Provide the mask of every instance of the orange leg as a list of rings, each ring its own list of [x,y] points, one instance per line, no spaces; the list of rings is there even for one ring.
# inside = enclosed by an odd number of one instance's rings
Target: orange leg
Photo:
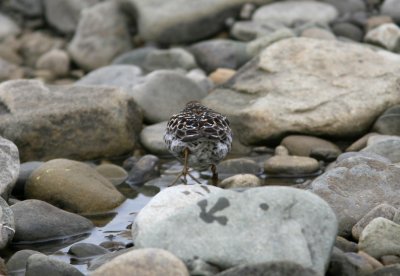
[[[218,174],[216,168],[217,167],[213,164],[212,166],[211,164],[212,178],[212,183],[215,187],[218,183]]]
[[[190,153],[188,148],[186,148],[183,150],[184,160],[184,166],[182,171],[177,177],[171,185],[169,185],[169,187],[175,185],[182,175],[183,177],[183,183],[186,184],[187,184],[186,175],[188,175],[195,181],[199,184],[201,184],[198,180],[193,177],[189,172],[188,159],[189,153]]]

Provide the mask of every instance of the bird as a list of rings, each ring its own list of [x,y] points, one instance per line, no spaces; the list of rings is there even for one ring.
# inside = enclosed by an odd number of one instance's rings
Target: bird
[[[233,136],[229,121],[227,117],[203,105],[198,101],[190,101],[180,113],[172,115],[167,124],[164,136],[164,140],[169,151],[179,160],[183,163],[183,170],[170,186],[174,186],[181,176],[183,176],[183,183],[187,185],[186,176],[188,175],[199,184],[202,184],[189,173],[189,167],[198,170],[206,170],[211,167],[212,175],[212,185],[218,184],[218,176],[216,166],[222,159],[224,159],[231,149]]]

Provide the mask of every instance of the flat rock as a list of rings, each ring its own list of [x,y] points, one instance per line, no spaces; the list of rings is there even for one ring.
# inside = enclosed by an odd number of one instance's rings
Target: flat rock
[[[241,188],[256,187],[261,186],[261,180],[256,176],[252,174],[238,174],[227,178],[221,181],[221,183],[217,185],[222,188]]]
[[[78,236],[90,232],[93,227],[94,227],[91,221],[79,215],[67,212],[45,202],[33,199],[21,201],[11,206],[11,209],[15,216],[15,224],[16,230],[13,242],[35,242],[47,240],[65,239],[67,237]]]
[[[400,60],[398,56],[385,51],[373,50],[362,45],[343,42],[302,38],[290,38],[273,43],[261,53],[259,58],[255,58],[239,71],[224,87],[215,90],[202,100],[203,104],[228,116],[237,138],[244,144],[251,144],[280,139],[287,133],[301,133],[311,135],[339,136],[360,135],[368,130],[375,119],[379,115],[390,106],[400,102],[397,86],[400,74]],[[386,76],[382,83],[382,74]],[[360,105],[360,98],[364,99]]]
[[[49,257],[45,255],[40,253],[41,254],[34,254],[29,257],[27,261],[26,271],[25,276],[47,275],[60,275],[81,276],[85,275],[72,265],[57,259]]]
[[[146,249],[137,249],[123,254],[117,257],[93,271],[90,275],[97,276],[131,275],[156,276],[160,275],[171,276],[189,276],[189,273],[184,263],[178,258],[171,253],[165,250],[152,248]]]
[[[16,182],[19,175],[20,166],[19,155],[18,149],[14,143],[8,140],[3,138],[0,135],[0,195],[6,200],[8,200],[10,194],[15,185]]]
[[[169,152],[163,138],[166,129],[167,123],[167,121],[166,121],[151,125],[143,128],[140,134],[140,141],[143,146],[150,152],[154,154],[161,155],[169,155]]]
[[[372,153],[380,155],[387,158],[393,162],[394,163],[400,162],[400,137],[394,137],[390,138],[386,138],[375,142],[362,149],[362,152]],[[370,139],[373,138],[372,136]]]
[[[345,237],[349,237],[353,226],[374,207],[384,202],[393,206],[399,206],[399,199],[396,193],[400,187],[400,168],[393,166],[389,163],[382,160],[360,155],[354,155],[338,162],[329,170],[314,180],[311,184],[310,189],[315,193],[323,198],[332,208],[336,213],[339,223],[339,235]]]
[[[264,168],[265,172],[272,174],[293,175],[303,175],[310,174],[319,170],[319,164],[317,160],[313,158],[301,156],[274,156],[264,161]]]
[[[79,86],[46,86],[41,82],[33,80],[18,80],[5,82],[0,85],[0,101],[2,106],[0,116],[0,131],[5,138],[15,142],[18,147],[22,161],[31,160],[46,160],[63,157],[78,159],[92,159],[100,157],[121,155],[131,150],[135,145],[135,137],[140,131],[142,118],[141,113],[133,98],[121,89],[114,88]]]
[[[375,122],[373,126],[373,130],[381,134],[392,135],[396,135],[400,136],[400,106],[396,104],[396,106],[391,107],[384,112]]]
[[[25,197],[39,199],[48,202],[69,211],[79,213],[95,213],[110,210],[120,205],[126,198],[115,188],[113,184],[95,170],[88,165],[80,162],[64,159],[55,159],[45,163],[33,172],[29,178],[25,188]]]
[[[400,28],[396,24],[392,23],[386,23],[388,24],[383,24],[369,31],[366,35],[364,40],[366,42],[380,46],[390,51],[396,52],[400,52]]]
[[[107,65],[118,55],[130,49],[131,45],[130,36],[124,14],[119,10],[118,3],[114,2],[104,2],[95,5],[82,11],[80,20],[74,36],[68,47],[68,50],[73,60],[85,70],[92,70]]]
[[[398,255],[400,251],[400,225],[382,217],[379,217],[372,220],[364,229],[361,234],[359,242],[359,249],[363,251],[376,258],[386,255]]]
[[[2,249],[6,247],[8,243],[10,243],[15,235],[15,229],[16,229],[14,216],[13,212],[4,199],[0,197],[0,249]]]
[[[157,219],[161,214],[152,216],[145,228],[141,228],[133,235],[135,246],[139,248],[153,247],[166,249],[184,260],[192,259],[196,257],[224,268],[245,264],[247,265],[272,261],[291,261],[306,268],[310,268],[322,275],[327,267],[330,255],[336,235],[337,225],[335,215],[328,205],[320,198],[309,192],[287,187],[258,187],[239,192],[228,190],[223,190],[209,195],[205,198],[182,207],[167,216],[163,215],[163,219]],[[313,216],[308,215],[311,209]]]

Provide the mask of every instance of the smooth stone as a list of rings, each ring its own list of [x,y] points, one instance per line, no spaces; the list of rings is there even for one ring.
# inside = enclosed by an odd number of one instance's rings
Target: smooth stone
[[[145,249],[137,249],[123,254],[115,258],[109,262],[101,266],[91,273],[92,276],[105,276],[126,275],[130,274],[148,276],[152,275],[157,276],[165,275],[166,276],[189,276],[189,273],[184,263],[171,253],[165,250],[152,248]]]
[[[334,24],[333,23],[332,29],[333,33],[338,37],[343,37],[359,42],[363,40],[364,34],[361,28],[360,28],[354,24],[347,22],[339,22]]]
[[[362,152],[372,153],[380,155],[387,158],[393,162],[394,163],[400,162],[400,137],[396,137],[394,138],[384,139],[373,144],[369,145],[363,149],[362,148]]]
[[[375,122],[372,129],[377,132],[381,134],[392,135],[399,135],[400,137],[400,106],[396,105],[389,108],[380,116],[379,117]]]
[[[225,160],[221,162],[221,163],[217,165],[217,171],[220,176],[221,177],[225,176],[226,177],[233,175],[240,174],[251,174],[258,175],[262,173],[263,171],[262,167],[253,160],[245,158],[233,158],[231,159]]]
[[[148,217],[146,228],[140,227],[133,232],[135,247],[140,248],[154,247],[167,249],[172,253],[184,260],[192,259],[196,257],[224,268],[245,264],[253,264],[271,261],[291,261],[311,269],[322,275],[326,268],[336,235],[337,225],[335,215],[326,202],[310,192],[288,187],[271,186],[254,188],[239,192],[231,190],[223,190],[210,194],[204,199],[187,205],[160,219],[156,216]],[[175,205],[175,201],[169,201],[169,205]],[[313,210],[313,216],[309,216],[309,210]],[[206,242],[212,239],[212,243]]]
[[[282,23],[271,21],[248,21],[239,21],[235,22],[230,31],[231,36],[239,40],[244,41],[251,41],[257,38],[269,35],[279,30],[287,27]]]
[[[400,56],[384,51],[370,48],[360,44],[304,38],[289,38],[277,42],[266,48],[259,56],[248,63],[223,87],[217,88],[201,101],[208,107],[228,116],[237,139],[247,145],[278,141],[288,133],[302,133],[306,135],[345,137],[364,134],[371,126],[371,122],[391,105],[399,103],[400,97],[396,88],[400,69]],[[382,74],[386,75],[384,87],[382,90]],[[364,99],[362,105],[358,104],[360,98]],[[269,127],[260,127],[261,124]],[[359,82],[360,77],[363,81]]]
[[[335,7],[339,12],[339,14],[353,13],[359,11],[365,11],[366,9],[366,5],[363,0],[323,0],[323,2],[327,3]]]
[[[130,185],[136,186],[138,185],[142,185],[146,182],[150,180],[159,176],[160,175],[159,166],[160,161],[158,157],[154,155],[148,154],[142,157],[137,161],[129,172],[128,176],[125,182]]]
[[[397,191],[400,187],[400,168],[393,166],[389,163],[372,157],[367,157],[360,155],[353,155],[338,162],[329,170],[314,180],[310,186],[310,190],[324,199],[332,208],[335,212],[337,216],[339,224],[339,235],[345,237],[349,237],[353,226],[365,215],[373,208],[383,202],[396,206],[398,204]]]
[[[67,75],[69,71],[70,63],[70,59],[67,52],[58,49],[54,49],[44,54],[38,59],[36,63],[36,67],[37,69],[48,70],[52,71],[56,76],[61,77]]]
[[[6,247],[8,243],[10,243],[13,239],[15,240],[16,225],[15,220],[15,215],[12,210],[7,203],[1,196],[0,199],[0,230],[1,228],[0,237],[0,249],[2,249]]]
[[[79,215],[67,212],[43,201],[33,199],[21,201],[11,206],[11,210],[13,211],[15,218],[15,228],[16,230],[13,241],[16,242],[36,242],[60,239],[64,239],[66,237],[78,236],[90,232],[93,227],[94,227],[91,221]]]
[[[114,185],[116,186],[124,182],[128,176],[128,173],[122,167],[112,164],[101,164],[95,168],[97,172],[107,179],[108,180]]]
[[[199,68],[195,68],[186,73],[186,77],[187,77],[197,83],[204,91],[208,93],[210,91],[214,88],[214,84],[212,80],[208,78],[206,74],[203,70]]]
[[[217,266],[213,265],[202,260],[198,258],[195,259],[191,260],[190,260],[185,263],[190,273],[190,275],[200,275],[209,276],[217,274],[220,270]]]
[[[369,275],[373,276],[391,276],[400,275],[400,264],[393,264],[395,265],[391,265],[376,269],[372,274]]]
[[[281,28],[270,34],[262,36],[251,41],[246,45],[246,52],[249,56],[254,57],[260,54],[260,52],[277,41],[293,37],[295,36],[294,32],[290,29],[286,28]]]
[[[318,161],[313,158],[301,156],[274,156],[264,161],[264,168],[266,173],[272,174],[295,175],[299,175],[310,174],[318,171],[320,166]]]
[[[151,153],[158,155],[169,155],[169,152],[163,138],[165,131],[166,131],[167,121],[164,121],[159,123],[147,126],[143,128],[140,134],[140,141],[143,146],[147,150]]]
[[[29,17],[41,17],[43,14],[43,0],[13,0],[9,1],[9,6],[12,10],[17,11],[17,12]]]
[[[158,50],[157,49],[157,48],[150,46],[145,46],[143,47],[134,49],[123,53],[114,58],[112,62],[113,65],[134,65],[141,68],[142,69],[144,69],[147,56],[151,53]]]
[[[69,248],[68,253],[69,254],[74,256],[78,258],[84,258],[97,256],[102,255],[109,253],[109,251],[103,247],[100,246],[95,244],[89,243],[75,243]]]
[[[373,257],[378,258],[385,255],[398,255],[400,251],[400,225],[389,220],[381,217],[377,217],[370,222],[364,229],[361,234],[359,241],[359,249],[366,252]]]
[[[352,263],[347,257],[344,252],[339,249],[335,247],[334,247],[330,260],[329,266],[325,275],[328,276],[334,276],[338,275],[349,276],[358,275],[357,272],[357,266]]]
[[[91,167],[85,163],[64,159],[54,159],[45,163],[33,172],[29,178],[25,188],[25,194],[27,198],[33,198],[42,200],[69,211],[76,213],[96,213],[110,210],[120,205],[126,198],[115,188],[113,184]]]
[[[400,223],[400,219],[399,214],[400,216],[399,210],[394,207],[390,205],[386,204],[383,203],[375,207],[371,210],[354,225],[352,229],[352,235],[355,240],[359,240],[361,234],[365,227],[374,219],[378,217],[381,217],[392,221],[396,223]]]
[[[118,3],[112,2],[102,2],[95,5],[82,11],[79,23],[76,31],[72,40],[68,46],[68,50],[73,60],[82,68],[89,71],[109,64],[116,56],[130,49],[131,45],[130,35],[124,14],[120,11]]]
[[[236,72],[235,70],[226,68],[219,68],[217,69],[209,75],[209,77],[214,84],[219,85],[224,83],[228,81]]]
[[[300,21],[304,22],[308,22],[329,23],[336,19],[338,15],[336,8],[329,4],[319,2],[309,1],[283,1],[281,2],[277,2],[265,5],[257,9],[253,15],[253,21],[276,21],[281,22],[288,26],[292,26],[296,22]]]
[[[15,79],[22,78],[24,73],[23,74],[23,70],[20,67],[1,58],[0,59],[0,82]]]
[[[87,8],[99,2],[99,0],[43,0],[46,22],[58,31],[64,34],[68,35],[73,34],[76,30],[82,11]]]
[[[388,24],[383,24],[369,31],[365,36],[364,41],[372,44],[380,46],[390,51],[395,52],[400,52],[400,28],[396,24],[392,23],[386,23]]]
[[[41,254],[34,254],[29,257],[27,261],[26,270],[25,276],[49,275],[58,275],[79,276],[83,276],[84,274],[80,272],[77,268],[67,263],[62,261],[45,255],[40,253]]]
[[[331,32],[322,28],[314,27],[310,28],[308,28],[302,31],[301,34],[302,37],[313,38],[317,39],[332,40],[336,40],[336,36]]]
[[[0,83],[0,105],[5,108],[4,112],[0,112],[0,132],[5,138],[16,142],[22,161],[35,160],[47,160],[61,157],[86,160],[91,159],[122,155],[132,150],[135,145],[135,140],[142,126],[142,117],[140,109],[135,103],[134,99],[121,89],[108,87],[73,86],[69,85],[46,86],[42,82],[34,80],[17,80]]]
[[[180,69],[189,70],[197,67],[196,61],[194,56],[188,51],[182,48],[172,48],[164,50],[155,50],[150,52],[145,58],[143,66],[146,71],[149,72],[157,70],[166,69]]]
[[[19,175],[20,168],[19,153],[18,149],[15,144],[11,141],[0,136],[0,195],[7,201],[14,187]]]
[[[4,39],[9,36],[15,36],[19,34],[20,34],[21,30],[20,28],[14,20],[6,15],[0,12],[0,41]]]
[[[341,153],[341,151],[338,146],[327,140],[311,136],[301,135],[290,135],[281,140],[281,145],[285,146],[289,151],[290,155],[305,156],[319,156],[321,160],[331,161],[335,160]]]
[[[340,236],[338,236],[336,237],[335,246],[344,252],[356,252],[358,251],[358,247],[357,243],[350,241]]]
[[[250,59],[246,52],[246,43],[225,39],[213,39],[200,42],[192,45],[189,49],[195,57],[199,66],[207,73],[213,72],[219,68],[237,69],[240,67]]]
[[[366,30],[367,32],[371,30],[384,24],[393,23],[393,19],[389,16],[383,15],[375,15],[377,16],[373,16],[369,17],[366,23]]]
[[[364,135],[350,145],[345,151],[348,152],[357,152],[361,150],[367,146],[367,142],[369,138],[375,135],[377,135],[377,133],[372,132]]]
[[[97,257],[90,261],[90,262],[88,265],[88,270],[91,271],[92,271],[109,262],[116,257],[131,251],[135,250],[135,248],[126,248],[124,249],[120,249],[120,250],[108,253],[105,254]]]
[[[151,123],[156,123],[169,120],[170,117],[183,109],[187,102],[194,100],[199,100],[203,98],[207,95],[207,92],[205,91],[193,81],[181,74],[176,72],[164,70],[155,71],[147,75],[144,83],[134,87],[132,94],[139,106],[142,108],[145,120]]]
[[[227,189],[232,188],[243,188],[256,187],[261,186],[261,180],[256,176],[252,174],[238,174],[227,178],[223,180],[222,181],[218,186],[219,187]]]
[[[399,4],[397,0],[384,0],[380,8],[380,10],[381,14],[390,16],[394,21],[399,22],[400,22],[400,8],[398,4]]]
[[[244,265],[237,266],[224,271],[215,275],[220,276],[238,276],[247,275],[258,276],[281,275],[285,275],[308,276],[316,276],[319,274],[310,268],[306,268],[299,264],[293,262],[287,261],[279,261],[273,262],[274,261],[270,262],[256,264]]]
[[[18,273],[24,273],[26,268],[27,261],[30,256],[34,254],[40,254],[40,252],[34,250],[24,249],[16,252],[9,258],[6,264],[8,272],[12,275],[18,275]]]

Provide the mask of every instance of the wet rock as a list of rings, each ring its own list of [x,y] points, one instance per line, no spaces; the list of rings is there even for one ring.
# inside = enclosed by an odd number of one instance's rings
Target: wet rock
[[[385,218],[379,217],[372,220],[364,229],[361,234],[359,242],[359,249],[363,251],[376,258],[380,258],[382,256],[391,254],[396,255],[400,250],[400,225],[389,220]]]
[[[336,39],[335,35],[331,32],[327,30],[320,28],[314,27],[312,28],[308,28],[301,32],[301,36],[304,37],[320,39],[331,40],[336,40]]]
[[[2,249],[6,247],[8,243],[12,241],[14,236],[15,239],[15,228],[16,230],[14,215],[12,211],[5,200],[1,197],[0,198],[0,249]]]
[[[119,9],[117,2],[104,2],[95,5],[82,11],[81,18],[74,36],[68,47],[68,50],[73,60],[85,70],[92,70],[109,64],[113,58],[131,48],[130,37],[125,18]]]
[[[242,42],[224,39],[214,39],[210,40],[204,41],[194,44],[190,47],[190,51],[193,53],[200,67],[207,73],[212,72],[219,68],[237,69],[247,62],[250,58],[246,53],[246,44]]]
[[[61,275],[80,276],[84,276],[78,269],[71,265],[57,259],[49,257],[43,254],[33,254],[28,258],[27,263],[25,276],[48,275]]]
[[[8,272],[12,275],[19,273],[25,273],[25,272],[27,261],[30,256],[34,254],[40,254],[40,252],[34,250],[24,249],[16,252],[10,257],[6,264]]]
[[[143,128],[140,134],[140,141],[143,146],[150,152],[154,154],[161,155],[168,155],[169,153],[163,138],[166,129],[167,121],[166,121],[158,123]]]
[[[54,49],[44,54],[37,60],[36,67],[37,69],[48,70],[54,73],[56,77],[61,77],[67,75],[69,71],[70,61],[70,59],[68,55],[65,51],[57,49]]]
[[[395,0],[384,0],[380,8],[380,10],[381,14],[390,16],[392,18],[397,22],[400,22],[400,8],[397,1]]]
[[[373,130],[381,134],[392,135],[396,135],[400,136],[400,106],[398,105],[390,108],[385,111],[375,122],[373,126]]]
[[[23,74],[23,70],[19,67],[18,66],[7,61],[1,58],[0,59],[0,82],[3,81],[14,79],[22,78]]]
[[[369,129],[373,120],[387,108],[389,102],[392,106],[400,101],[397,85],[400,67],[400,58],[385,51],[373,50],[362,45],[342,42],[301,38],[290,38],[273,43],[261,53],[259,59],[254,59],[239,71],[224,87],[215,90],[202,100],[203,104],[228,116],[237,138],[244,144],[253,144],[268,141],[275,141],[287,133],[301,133],[311,135],[333,135],[337,137],[351,135],[360,135]],[[381,75],[385,74],[385,87],[383,90]],[[364,98],[362,107],[359,103],[360,98]],[[354,121],[359,122],[355,126]]]
[[[178,276],[189,276],[187,269],[183,262],[171,253],[165,250],[152,248],[140,249],[130,251],[119,256],[95,270],[91,275],[96,276],[101,276],[126,275],[130,274],[139,275],[155,275]]]
[[[366,6],[363,0],[323,0],[323,2],[330,4],[336,8],[339,12],[339,14],[353,13],[359,11],[364,11],[366,10]]]
[[[295,175],[302,175],[309,174],[315,172],[319,170],[319,164],[317,160],[313,158],[300,156],[274,156],[266,160],[264,164],[264,168],[266,172],[272,174]]]
[[[362,152],[372,153],[380,155],[387,158],[393,162],[393,163],[400,162],[400,137],[392,137],[394,138],[383,139],[367,146],[367,147],[362,150]]]
[[[143,66],[146,71],[153,71],[163,69],[180,69],[189,70],[197,67],[196,61],[193,55],[189,52],[181,48],[172,48],[165,50],[155,50],[150,52],[146,57],[144,61],[144,65]]]
[[[392,23],[383,24],[376,28],[371,30],[366,34],[365,39],[366,42],[380,46],[390,51],[396,52],[400,52],[400,29],[397,25]]]
[[[282,23],[271,21],[239,21],[235,22],[231,29],[231,33],[232,37],[242,41],[250,41],[263,36],[269,35],[280,29],[285,28],[285,25]]]
[[[344,37],[359,42],[363,40],[364,34],[361,28],[360,28],[354,24],[347,22],[337,22],[339,23],[335,23],[332,27],[332,30],[335,35],[339,37]]]
[[[108,180],[114,185],[116,186],[124,182],[127,177],[128,177],[128,173],[121,167],[113,164],[102,164],[96,167],[96,171]]]
[[[261,180],[256,176],[252,174],[238,174],[227,178],[223,180],[222,181],[218,186],[222,188],[231,188],[256,187],[261,186]]]
[[[196,258],[188,261],[184,264],[186,264],[188,269],[190,273],[190,275],[205,275],[205,276],[218,274],[217,273],[221,270],[219,268],[202,260],[198,258]]]
[[[7,201],[11,192],[14,187],[18,177],[20,168],[19,155],[18,149],[13,142],[3,138],[0,135],[0,195]]]
[[[48,202],[66,210],[78,213],[89,213],[106,211],[114,208],[120,205],[125,199],[123,195],[105,178],[94,169],[83,163],[65,159],[55,159],[45,163],[31,174],[25,188],[25,197],[39,199]]]
[[[149,154],[142,157],[137,161],[129,172],[128,179],[127,177],[126,182],[130,185],[141,185],[147,181],[148,181],[160,175],[159,168],[159,158],[154,155]]]
[[[373,208],[383,202],[396,206],[399,203],[396,194],[400,184],[400,169],[381,160],[372,158],[355,155],[339,161],[334,167],[317,178],[311,184],[311,190],[328,202],[335,212],[339,222],[339,235],[345,237],[349,237],[353,226],[365,215]]]
[[[258,56],[260,52],[272,44],[280,40],[293,37],[295,36],[294,32],[290,29],[286,28],[281,28],[270,34],[262,36],[251,41],[247,44],[246,49],[247,54],[252,57]]]
[[[95,87],[62,85],[56,86],[46,86],[41,82],[33,80],[18,80],[1,83],[0,88],[0,98],[4,111],[0,116],[0,131],[4,137],[16,143],[20,152],[21,160],[46,160],[57,157],[63,157],[81,159],[91,159],[99,157],[121,155],[131,150],[135,144],[135,138],[141,128],[142,120],[141,113],[134,101],[133,98],[120,89]]]
[[[380,268],[375,270],[371,275],[372,276],[387,276],[396,275],[400,275],[400,264],[394,264],[396,265],[391,265]]]
[[[352,236],[357,240],[359,239],[362,232],[367,225],[374,219],[378,217],[386,218],[387,219],[396,222],[394,223],[399,223],[400,221],[400,215],[399,210],[392,206],[387,204],[381,204],[375,207],[370,211],[353,226],[352,231]]]
[[[337,226],[334,213],[326,203],[312,193],[288,187],[258,187],[239,192],[228,190],[213,192],[202,200],[188,204],[160,219],[161,213],[148,219],[146,228],[139,227],[138,232],[133,234],[135,246],[139,248],[148,247],[167,248],[171,252],[184,260],[196,257],[224,268],[245,264],[252,264],[271,261],[290,261],[308,268],[314,269],[318,274],[322,274],[325,270],[336,235]],[[313,216],[309,216],[309,209],[313,209]],[[254,250],[255,246],[262,250]],[[211,238],[213,243],[207,242]]]
[[[330,260],[329,266],[326,273],[326,276],[332,276],[341,275],[346,276],[357,275],[357,268],[341,250],[335,247],[334,247]]]
[[[211,73],[209,77],[213,82],[214,84],[219,85],[224,83],[230,79],[236,72],[235,70],[224,68],[218,68],[218,69]]]
[[[77,243],[72,245],[68,251],[68,254],[72,255],[78,258],[84,258],[96,256],[101,255],[105,255],[103,254],[109,253],[109,251],[103,247],[94,244],[88,243]]]
[[[23,14],[29,17],[38,17],[42,16],[43,12],[43,0],[13,0],[9,1],[9,6],[11,9]]]
[[[257,175],[261,174],[263,170],[259,164],[258,164],[254,161],[250,159],[244,158],[233,158],[231,159],[225,160],[221,162],[221,163],[217,165],[217,173],[218,171],[220,177],[226,177],[237,174],[252,174]]]
[[[146,76],[144,83],[136,86],[132,93],[139,106],[143,109],[145,120],[152,123],[156,123],[169,120],[172,115],[179,112],[186,104],[188,102],[192,100],[199,100],[206,96],[207,92],[202,89],[193,81],[177,72],[160,70],[162,71],[156,71]]]
[[[299,21],[304,22],[308,22],[329,23],[335,19],[338,15],[337,9],[331,5],[324,3],[317,2],[311,1],[286,1],[282,2],[278,2],[263,6],[256,10],[253,16],[253,20],[258,21],[276,21],[281,22],[288,26],[290,26]]]
[[[19,27],[11,18],[6,15],[2,13],[0,13],[0,40],[2,40],[6,38],[8,36],[14,36],[18,35],[21,31]]]
[[[21,201],[11,206],[11,210],[13,211],[15,218],[15,228],[16,230],[13,241],[16,242],[33,242],[37,241],[61,239],[67,237],[78,236],[90,232],[93,227],[94,227],[91,221],[78,215],[64,211],[54,206],[42,201],[33,199]]]

